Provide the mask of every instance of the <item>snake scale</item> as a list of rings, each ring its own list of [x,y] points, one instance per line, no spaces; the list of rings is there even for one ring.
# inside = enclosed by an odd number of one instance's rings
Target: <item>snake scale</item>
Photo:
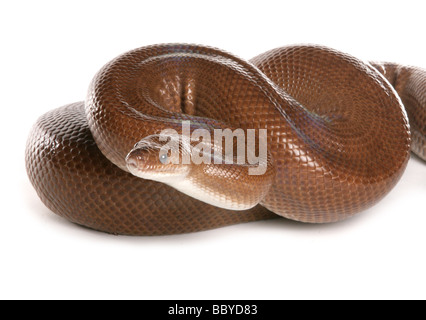
[[[277,48],[246,61],[222,50],[204,46],[181,44],[165,44],[144,47],[124,53],[107,64],[97,73],[90,85],[86,100],[55,109],[41,116],[31,130],[26,147],[26,167],[30,180],[44,204],[55,213],[79,225],[114,234],[139,235],[158,235],[199,231],[237,223],[271,218],[277,215],[302,222],[317,223],[335,222],[349,217],[372,206],[385,196],[399,180],[407,164],[411,151],[426,161],[426,69],[390,63],[367,63],[333,49],[316,45],[299,45]],[[244,164],[227,163],[189,164],[164,163],[158,153],[161,144],[157,140],[162,129],[173,128],[181,135],[179,124],[189,122],[192,131],[200,128],[212,133],[216,129],[266,130],[267,170],[263,175],[249,175]],[[180,145],[176,150],[181,153],[187,150]]]

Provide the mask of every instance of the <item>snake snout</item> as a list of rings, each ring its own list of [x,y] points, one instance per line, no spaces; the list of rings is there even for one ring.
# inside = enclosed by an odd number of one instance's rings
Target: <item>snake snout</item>
[[[137,175],[141,168],[143,168],[146,156],[146,152],[145,148],[135,148],[130,151],[126,157],[126,164],[128,169],[132,174]]]
[[[138,167],[138,163],[137,159],[134,158],[136,157],[132,157],[128,155],[126,158],[126,163],[128,168],[136,169]]]

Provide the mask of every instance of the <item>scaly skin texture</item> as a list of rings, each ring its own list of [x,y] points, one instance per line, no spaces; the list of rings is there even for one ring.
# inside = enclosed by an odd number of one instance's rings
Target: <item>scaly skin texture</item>
[[[410,125],[412,141],[412,151],[423,160],[426,160],[426,70],[417,67],[407,66],[403,66],[393,63],[384,63],[372,62],[371,64],[382,73],[395,89],[400,97],[406,109]]]
[[[332,222],[344,219],[373,205],[389,192],[402,175],[409,157],[410,132],[405,110],[391,85],[371,66],[338,51],[318,46],[294,46],[275,49],[260,55],[247,62],[221,50],[199,46],[176,44],[145,47],[131,51],[113,60],[100,70],[91,84],[85,104],[80,102],[51,111],[38,120],[29,137],[26,153],[27,170],[31,181],[43,202],[54,212],[76,223],[95,229],[116,234],[143,235],[169,234],[198,231],[241,222],[272,218],[276,214],[299,221],[318,223]],[[136,142],[165,128],[176,128],[180,120],[190,120],[196,127],[217,128],[268,129],[267,146],[273,160],[275,178],[265,198],[252,210],[234,211],[217,208],[194,199],[160,183],[137,178],[126,172],[125,157]],[[397,67],[404,71],[396,72],[393,64],[375,64],[400,94],[413,126],[413,151],[425,159],[425,71],[418,68]],[[238,195],[243,181],[235,179],[228,177],[208,176],[210,185],[218,184],[220,191]],[[265,178],[259,175],[259,184]]]

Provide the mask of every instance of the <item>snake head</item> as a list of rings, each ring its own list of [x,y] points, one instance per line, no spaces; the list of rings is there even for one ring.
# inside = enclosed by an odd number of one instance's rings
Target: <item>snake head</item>
[[[201,143],[197,140],[175,134],[177,135],[168,135],[168,142],[164,143],[161,135],[151,135],[138,142],[126,157],[127,167],[131,174],[141,178],[164,183],[189,196],[214,206],[232,210],[244,210],[252,208],[264,198],[273,182],[275,172],[271,164],[269,154],[265,152],[265,157],[259,156],[259,163],[265,164],[265,172],[259,175],[252,175],[251,170],[259,166],[259,164],[239,163],[238,157],[232,157],[226,153],[226,148],[216,156],[217,146],[215,142],[207,139]],[[185,159],[187,155],[191,159]]]
[[[160,135],[151,135],[140,140],[127,155],[126,160],[127,168],[129,172],[138,177],[145,179],[168,183],[172,182],[172,181],[184,179],[190,170],[190,165],[182,164],[180,160],[183,148],[179,142],[175,143],[170,143],[165,144],[162,140]]]

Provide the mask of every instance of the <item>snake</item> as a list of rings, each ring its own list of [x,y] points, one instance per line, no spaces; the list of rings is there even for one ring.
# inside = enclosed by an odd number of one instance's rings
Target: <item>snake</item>
[[[28,176],[42,202],[53,212],[78,225],[112,234],[133,235],[160,235],[193,232],[245,222],[282,217],[306,223],[332,223],[348,218],[371,207],[388,194],[401,178],[412,152],[426,161],[426,69],[386,62],[365,62],[346,53],[320,45],[290,45],[270,50],[247,61],[221,49],[200,45],[172,43],[147,46],[126,52],[104,65],[91,81],[85,100],[54,109],[41,116],[34,125],[27,140],[25,157]],[[248,131],[254,131],[254,154],[258,154],[257,169],[262,164],[263,174],[249,174],[257,165],[246,161],[233,161],[238,138],[232,135],[230,144],[231,156],[227,158],[223,150],[216,153],[220,141],[204,137],[197,139],[196,132],[213,133],[227,131],[234,135],[237,129],[247,136],[241,140],[248,147]],[[172,161],[196,154],[207,157],[203,160],[231,160],[194,162]],[[194,144],[204,142],[216,151],[204,152]],[[175,145],[164,151],[164,147],[173,140]],[[175,132],[165,140],[164,132]],[[184,136],[183,123],[190,127]],[[267,152],[260,158],[261,146]],[[265,133],[260,141],[261,130]]]

